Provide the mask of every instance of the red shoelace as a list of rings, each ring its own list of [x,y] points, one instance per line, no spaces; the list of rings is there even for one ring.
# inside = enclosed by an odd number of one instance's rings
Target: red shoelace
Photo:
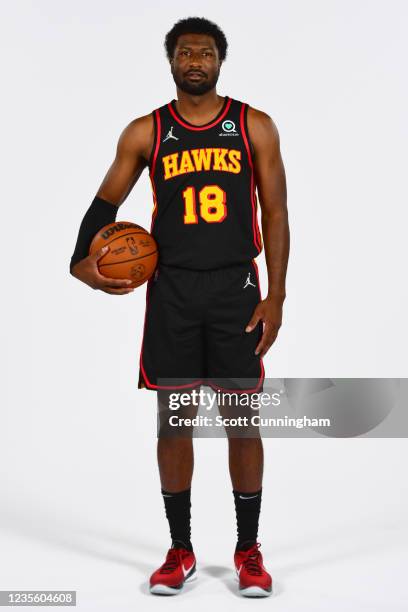
[[[261,565],[261,554],[259,550],[260,545],[261,544],[257,543],[247,551],[248,556],[243,564],[247,572],[251,575],[262,575],[263,571]]]
[[[166,560],[160,569],[160,573],[163,573],[167,574],[173,572],[181,561],[181,553],[180,549],[172,548],[167,552]]]

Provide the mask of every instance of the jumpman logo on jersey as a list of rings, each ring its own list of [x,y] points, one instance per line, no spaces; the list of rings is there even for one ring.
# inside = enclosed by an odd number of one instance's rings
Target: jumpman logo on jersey
[[[256,287],[256,285],[251,282],[251,273],[249,272],[244,286],[243,287],[244,289],[248,286],[250,285],[254,287]]]
[[[173,135],[173,126],[172,126],[166,137],[162,140],[163,143],[170,139],[180,140],[179,139],[179,138]]]

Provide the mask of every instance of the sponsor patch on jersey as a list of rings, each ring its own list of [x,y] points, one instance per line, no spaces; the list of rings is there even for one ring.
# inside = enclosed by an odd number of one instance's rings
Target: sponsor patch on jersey
[[[227,119],[223,121],[222,126],[221,126],[223,131],[219,133],[219,136],[239,136],[239,134],[236,130],[236,128],[235,123],[231,120]]]

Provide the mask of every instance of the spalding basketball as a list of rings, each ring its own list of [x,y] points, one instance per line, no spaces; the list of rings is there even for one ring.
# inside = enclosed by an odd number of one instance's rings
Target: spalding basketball
[[[138,287],[147,281],[154,273],[158,259],[158,248],[154,239],[143,227],[131,222],[115,222],[105,226],[95,235],[90,246],[90,254],[94,253],[105,246],[110,248],[98,261],[99,272],[105,277],[118,279],[126,279],[134,281],[128,287]]]

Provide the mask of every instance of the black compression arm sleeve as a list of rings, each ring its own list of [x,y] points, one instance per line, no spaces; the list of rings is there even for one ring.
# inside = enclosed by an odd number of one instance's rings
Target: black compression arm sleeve
[[[92,202],[81,223],[75,249],[70,262],[70,269],[71,273],[74,265],[89,255],[89,248],[93,238],[98,231],[104,226],[115,221],[118,209],[118,206],[96,196]]]

